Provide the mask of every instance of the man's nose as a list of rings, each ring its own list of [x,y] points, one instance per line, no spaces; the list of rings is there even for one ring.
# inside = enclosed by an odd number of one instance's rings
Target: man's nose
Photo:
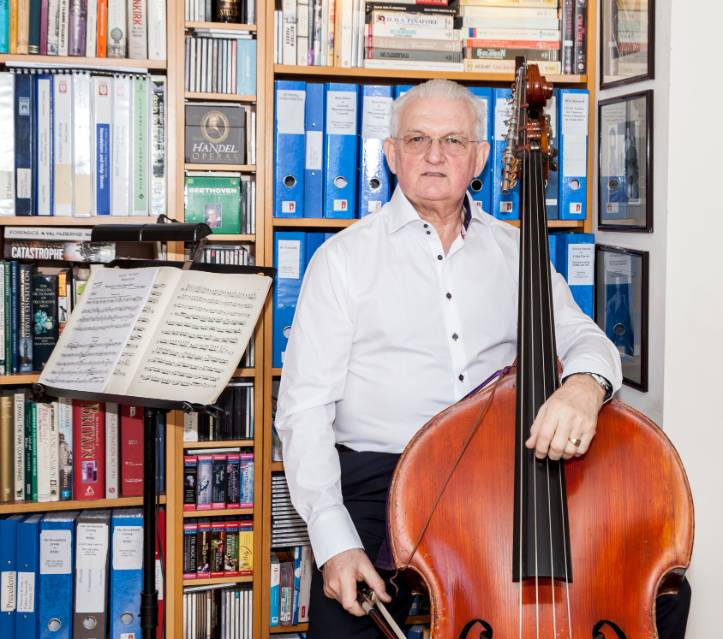
[[[445,156],[442,150],[441,139],[437,138],[431,138],[431,140],[428,149],[426,150],[425,157],[428,161],[433,162],[438,162],[443,160]]]

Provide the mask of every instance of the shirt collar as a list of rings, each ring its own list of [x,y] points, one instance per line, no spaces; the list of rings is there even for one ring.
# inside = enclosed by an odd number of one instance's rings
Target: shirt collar
[[[411,203],[404,194],[398,184],[389,203],[390,212],[388,222],[388,230],[390,234],[395,232],[410,223],[422,219]],[[468,230],[472,219],[486,224],[485,214],[481,212],[469,193],[467,193],[464,202],[464,230]]]

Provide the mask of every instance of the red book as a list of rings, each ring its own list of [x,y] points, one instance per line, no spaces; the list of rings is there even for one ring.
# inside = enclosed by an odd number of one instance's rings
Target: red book
[[[165,604],[165,565],[166,543],[166,513],[165,508],[160,508],[158,512],[157,529],[155,550],[156,584],[156,588],[158,592],[158,614],[157,639],[163,639]]]
[[[74,445],[73,458],[74,499],[81,500],[90,500],[101,499],[105,497],[105,407],[102,402],[83,400],[73,400],[73,440]]]
[[[143,496],[144,433],[144,413],[142,407],[122,405],[121,409],[120,422],[120,455],[121,477],[121,497]]]

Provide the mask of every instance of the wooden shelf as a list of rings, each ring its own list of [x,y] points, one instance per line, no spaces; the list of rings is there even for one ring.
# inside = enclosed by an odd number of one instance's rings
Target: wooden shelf
[[[283,471],[284,469],[284,465],[282,461],[273,461],[271,464],[271,471],[274,472],[279,471]]]
[[[233,509],[221,509],[213,510],[191,511],[184,511],[183,514],[184,518],[194,518],[217,517],[223,516],[246,515],[254,515],[254,508],[235,508]]]
[[[184,92],[184,99],[189,100],[220,101],[251,103],[256,103],[256,96],[250,95],[243,95],[223,93],[199,92]]]
[[[208,243],[219,241],[228,242],[255,242],[256,238],[255,234],[215,234],[213,233],[206,238]]]
[[[484,73],[416,70],[402,69],[384,69],[350,68],[323,66],[303,66],[274,64],[274,71],[275,75],[300,76],[320,76],[365,78],[372,79],[384,78],[406,80],[418,79],[423,80],[437,78],[476,83],[494,83],[509,84],[513,82],[513,74],[495,73]],[[586,83],[587,75],[546,75],[547,80],[555,84],[578,85]]]
[[[37,382],[40,375],[39,373],[31,373],[27,374],[0,375],[0,386],[23,384],[32,384]]]
[[[414,615],[407,617],[406,622],[407,625],[424,624],[429,624],[431,620],[430,615]]]
[[[239,368],[234,371],[233,378],[240,377],[256,377],[256,368]]]
[[[141,506],[144,503],[142,497],[131,497],[127,498],[105,499],[88,501],[82,500],[59,501],[53,502],[16,502],[0,504],[0,514],[21,513],[30,513],[50,511],[62,511],[92,509],[127,507]],[[166,504],[166,498],[164,494],[160,499],[161,504]]]
[[[355,223],[359,219],[341,219],[319,218],[273,218],[273,227],[286,228],[345,228]]]
[[[578,229],[582,230],[584,227],[585,221],[565,220],[548,220],[547,225],[548,229]],[[507,220],[507,223],[519,228],[520,224],[520,220]]]
[[[303,624],[289,625],[284,625],[276,626],[269,628],[269,632],[272,634],[293,633],[296,632],[308,632],[308,623],[301,623]]]
[[[222,577],[199,579],[183,579],[183,586],[197,586],[221,584],[248,583],[253,582],[253,576],[250,575],[246,576],[240,576]]]
[[[156,216],[103,216],[81,217],[31,216],[16,216],[0,217],[0,227],[9,226],[36,226],[40,227],[51,226],[93,226],[101,224],[125,224],[156,223]]]
[[[192,21],[185,21],[185,28],[190,30],[203,29],[210,29],[234,31],[245,31],[254,32],[258,29],[256,25],[231,23],[211,22],[206,21],[202,22]]]
[[[74,56],[49,56],[18,54],[0,54],[0,63],[15,66],[26,66],[35,68],[44,66],[53,67],[60,67],[91,68],[107,70],[118,69],[126,71],[137,69],[142,71],[149,70],[166,70],[166,60],[159,60],[116,58],[93,58]]]
[[[184,442],[183,445],[184,449],[208,449],[215,448],[238,447],[250,447],[254,446],[254,439],[240,439],[238,440],[221,440],[197,442]]]
[[[201,164],[187,163],[184,165],[186,171],[226,171],[252,173],[256,172],[256,165],[224,164]]]
[[[272,376],[279,377],[282,375],[283,369],[281,368],[272,368]]]

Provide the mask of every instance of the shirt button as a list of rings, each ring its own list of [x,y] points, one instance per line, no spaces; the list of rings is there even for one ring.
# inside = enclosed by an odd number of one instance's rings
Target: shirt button
[[[458,338],[459,337],[457,333],[453,333],[452,335],[452,339],[456,341]]]
[[[461,373],[458,377],[459,381],[464,381],[464,375],[462,374]]]
[[[447,292],[446,295],[446,297],[448,300],[452,298],[452,296],[450,292]]]
[[[429,227],[430,226],[426,223],[423,224],[425,225],[423,225],[425,229]]]
[[[426,231],[427,236],[428,235],[431,235],[431,231]]]
[[[443,261],[443,257],[442,255],[438,255],[437,258],[437,259],[441,261],[442,259]]]

